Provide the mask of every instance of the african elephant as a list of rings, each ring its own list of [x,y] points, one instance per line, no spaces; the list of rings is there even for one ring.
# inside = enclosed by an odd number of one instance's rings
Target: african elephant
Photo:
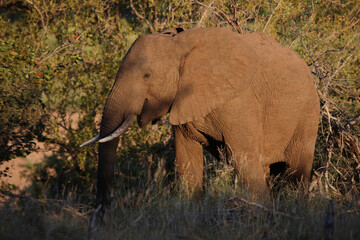
[[[97,203],[108,204],[113,183],[113,171],[119,136],[131,123],[136,115],[140,127],[153,123],[163,115],[169,112],[169,120],[174,129],[177,175],[190,192],[202,191],[203,177],[203,146],[217,157],[219,147],[226,150],[237,173],[250,192],[257,193],[268,192],[267,180],[271,165],[278,162],[286,163],[295,178],[309,179],[313,161],[314,147],[317,135],[320,107],[318,95],[309,69],[299,56],[289,49],[280,45],[270,37],[263,33],[237,34],[226,28],[196,28],[187,30],[176,28],[164,32],[141,36],[137,39],[128,51],[120,66],[114,84],[104,107],[100,129],[100,134],[82,145],[99,141],[99,157],[97,181]]]

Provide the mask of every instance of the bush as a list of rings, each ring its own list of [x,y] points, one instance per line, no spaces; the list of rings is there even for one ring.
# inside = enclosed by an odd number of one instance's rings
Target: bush
[[[359,101],[360,87],[358,79],[359,73],[359,14],[356,10],[360,7],[358,2],[338,3],[323,0],[295,2],[290,0],[278,1],[181,1],[146,1],[130,0],[119,2],[114,0],[102,1],[67,1],[43,3],[39,1],[1,1],[0,47],[1,55],[1,101],[0,144],[2,149],[0,162],[19,156],[23,156],[36,149],[35,140],[45,141],[57,156],[38,166],[33,178],[38,185],[35,192],[44,195],[44,188],[65,192],[75,189],[81,192],[92,192],[96,168],[97,152],[95,147],[80,149],[78,145],[97,133],[101,111],[123,56],[133,41],[141,34],[158,31],[175,26],[191,27],[228,26],[240,33],[264,31],[295,51],[306,61],[312,70],[321,100],[322,112],[314,166],[313,188],[321,188],[322,184],[326,185],[325,191],[335,194],[347,194],[359,185],[359,161],[360,151],[358,139],[359,131]],[[117,168],[120,178],[127,179],[130,187],[144,171],[150,173],[156,171],[163,162],[173,159],[170,127],[163,122],[156,127],[149,127],[141,130],[135,126],[122,137]],[[170,149],[162,155],[160,149]],[[52,196],[64,196],[58,192]]]

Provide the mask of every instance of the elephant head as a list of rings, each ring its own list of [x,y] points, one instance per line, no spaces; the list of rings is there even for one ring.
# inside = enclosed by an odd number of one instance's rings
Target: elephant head
[[[170,124],[175,125],[187,123],[205,116],[212,110],[240,93],[248,87],[251,78],[255,71],[254,67],[255,55],[231,30],[214,28],[208,29],[193,29],[184,31],[181,27],[160,33],[142,36],[137,39],[128,51],[119,68],[116,79],[105,105],[100,128],[100,134],[81,146],[84,146],[99,140],[99,157],[97,183],[97,203],[108,203],[113,182],[113,167],[116,156],[116,150],[119,136],[131,123],[136,115],[140,127],[144,126],[155,121],[163,115],[170,112]],[[241,49],[242,56],[230,54],[234,47]]]

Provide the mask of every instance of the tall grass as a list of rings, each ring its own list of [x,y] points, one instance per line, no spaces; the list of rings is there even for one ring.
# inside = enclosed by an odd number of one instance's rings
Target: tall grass
[[[329,207],[331,196],[315,187],[311,192],[305,192],[303,186],[287,186],[280,191],[271,198],[252,200],[240,186],[235,177],[231,166],[225,161],[215,162],[207,161],[208,170],[205,175],[205,192],[202,200],[195,200],[187,198],[175,181],[170,181],[166,174],[150,181],[145,171],[141,179],[130,187],[118,179],[113,196],[112,205],[106,210],[105,215],[98,213],[94,230],[90,237],[94,239],[360,239],[360,211],[359,198],[347,201],[344,197],[333,196],[334,208],[334,214]],[[80,204],[77,200],[76,193],[72,193],[72,197],[67,200],[45,200],[4,198],[1,202],[0,213],[0,239],[89,239],[89,224],[92,208],[91,204]]]

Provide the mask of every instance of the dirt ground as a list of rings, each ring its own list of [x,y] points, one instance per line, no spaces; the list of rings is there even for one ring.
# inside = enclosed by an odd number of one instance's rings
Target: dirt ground
[[[39,150],[30,154],[25,158],[16,158],[10,161],[0,165],[0,171],[2,171],[9,167],[9,171],[6,173],[11,177],[6,177],[2,176],[0,180],[0,185],[2,182],[16,185],[18,188],[18,190],[22,190],[31,183],[24,177],[24,171],[29,171],[29,167],[44,160],[46,157],[50,157],[54,153],[46,149],[45,144],[40,142],[35,141],[35,142],[39,148]],[[79,113],[69,113],[66,117],[66,124],[74,129],[78,127],[77,125],[80,117]],[[60,128],[60,134],[65,134],[65,129]],[[96,119],[97,122],[100,122],[101,116],[102,115],[98,115]]]
[[[29,171],[29,167],[30,167],[34,164],[39,163],[47,157],[52,156],[52,151],[47,151],[43,143],[37,143],[37,145],[40,149],[36,152],[31,153],[25,158],[18,157],[10,161],[0,165],[0,171],[5,170],[8,166],[9,170],[7,173],[7,177],[2,176],[0,182],[6,183],[13,184],[17,186],[19,190],[23,189],[31,183],[24,177],[24,172]]]

